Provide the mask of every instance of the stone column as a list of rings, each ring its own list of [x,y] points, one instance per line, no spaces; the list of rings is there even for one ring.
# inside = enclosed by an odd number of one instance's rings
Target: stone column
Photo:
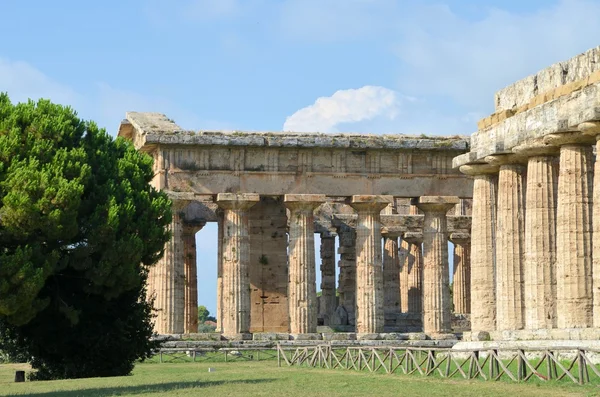
[[[184,333],[198,333],[198,301],[197,278],[196,245],[195,234],[202,229],[204,223],[199,224],[185,224],[183,230],[184,256],[185,297],[184,298],[185,303],[184,316],[185,320]]]
[[[499,167],[497,206],[496,245],[496,330],[518,330],[524,328],[524,288],[523,265],[525,214],[525,168],[522,164],[524,159],[514,154],[505,154],[485,157],[486,162]]]
[[[471,310],[470,287],[470,261],[471,239],[469,234],[465,233],[451,233],[450,240],[454,245],[453,292],[454,314],[470,314]]]
[[[354,195],[350,205],[357,211],[358,215],[356,234],[356,246],[357,250],[356,267],[356,332],[361,334],[383,332],[384,322],[383,299],[382,260],[380,211],[388,205],[390,200],[386,197],[373,195]]]
[[[409,266],[410,252],[411,244],[409,243],[402,237],[398,253],[399,261],[399,267],[400,276],[399,274],[400,284],[400,296],[401,312],[406,314],[409,310],[409,296],[408,298],[409,290]]]
[[[285,206],[290,210],[289,221],[289,275],[288,294],[290,325],[290,334],[299,334],[316,333],[317,321],[316,281],[315,268],[314,231],[314,210],[325,201],[325,195],[309,194],[288,194],[284,196]]]
[[[383,275],[384,317],[390,321],[391,325],[395,325],[397,316],[400,312],[400,271],[398,249],[398,236],[393,234],[386,233],[382,235],[384,239],[383,260]]]
[[[223,314],[222,310],[223,306],[223,250],[224,228],[224,211],[220,208],[216,211],[217,219],[218,229],[217,252],[218,257],[217,260],[217,324],[216,332],[223,332],[222,324]]]
[[[459,170],[465,174],[474,176],[472,216],[471,243],[471,327],[472,331],[493,331],[496,327],[495,261],[496,201],[497,177],[498,167],[487,164],[462,165]]]
[[[339,268],[339,281],[338,285],[339,293],[339,311],[346,313],[346,319],[342,318],[341,313],[339,313],[342,322],[341,325],[355,325],[356,288],[356,231],[349,225],[343,224],[338,227],[339,244],[338,251],[340,255]]]
[[[451,331],[451,309],[449,285],[448,240],[447,222],[446,213],[459,202],[459,198],[451,196],[423,196],[414,200],[415,205],[424,212],[423,241],[423,324],[424,332],[428,334],[447,333]]]
[[[247,210],[259,201],[259,195],[252,193],[237,194],[233,193],[218,193],[217,198],[217,204],[224,209],[222,258],[222,284],[222,331],[224,335],[234,337],[248,332],[250,324],[250,313],[249,252],[249,243]]]
[[[528,156],[527,167],[527,175],[524,254],[523,261],[524,289],[524,316],[526,329],[547,329],[556,327],[556,198],[558,162],[558,148],[550,146],[538,142],[518,146],[512,150],[519,155]]]
[[[556,275],[557,283],[557,328],[584,328],[593,326],[592,279],[592,224],[592,205],[591,201],[592,189],[592,148],[593,138],[582,134],[572,133],[550,134],[544,138],[544,143],[560,147],[559,177],[558,182],[556,229],[557,263]]]
[[[152,289],[148,294],[156,296],[154,304],[158,312],[155,324],[155,329],[158,334],[184,334],[184,312],[185,308],[184,299],[185,282],[184,269],[184,251],[182,210],[185,206],[185,202],[174,201],[172,208],[172,221],[170,226],[171,240],[165,244],[163,256],[151,270]]]
[[[593,216],[592,214],[593,224],[592,270],[593,278],[593,325],[596,329],[600,327],[600,121],[582,123],[577,128],[587,135],[596,136],[596,158],[594,166],[593,193]]]
[[[410,313],[422,314],[423,308],[423,252],[422,248],[423,238],[423,234],[419,232],[406,232],[404,235],[403,242],[405,242],[409,245],[408,258],[406,262],[408,270],[407,281],[407,312]]]
[[[331,317],[336,309],[336,291],[335,268],[335,236],[328,233],[321,233],[321,241],[320,250],[321,264],[320,268],[321,272],[321,291],[320,310],[319,317],[324,319],[324,325],[331,325],[330,322]]]

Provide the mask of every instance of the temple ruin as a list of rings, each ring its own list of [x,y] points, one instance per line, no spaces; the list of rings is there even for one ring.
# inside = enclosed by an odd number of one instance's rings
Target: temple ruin
[[[155,170],[154,187],[167,193],[173,202],[172,238],[165,248],[164,258],[150,271],[148,292],[154,295],[158,314],[156,329],[159,334],[197,333],[197,283],[195,235],[208,222],[218,222],[218,249],[217,306],[218,330],[227,338],[247,338],[250,333],[288,333],[297,338],[314,337],[320,324],[340,330],[368,334],[424,328],[430,335],[450,332],[451,306],[449,289],[448,238],[461,242],[454,254],[464,274],[468,274],[468,249],[472,179],[452,168],[452,159],[468,150],[468,140],[460,137],[430,137],[237,132],[185,131],[163,115],[151,113],[128,113],[118,135],[133,140],[137,148],[153,156]],[[468,277],[461,277],[455,305],[465,312],[469,306]],[[317,299],[314,233],[320,233],[321,298]],[[339,274],[336,288],[335,238],[338,246]]]
[[[119,135],[133,141],[136,147],[154,157],[155,187],[166,192],[173,201],[172,240],[166,245],[164,258],[151,270],[149,292],[155,295],[159,313],[155,327],[160,334],[193,333],[197,329],[196,254],[194,235],[208,222],[218,222],[218,330],[227,339],[244,339],[253,334],[271,332],[291,335],[292,339],[320,338],[320,325],[376,338],[376,334],[420,330],[433,339],[452,333],[452,315],[466,315],[472,331],[464,333],[464,341],[523,339],[600,339],[600,237],[600,204],[600,127],[600,46],[508,86],[495,94],[495,112],[478,123],[478,131],[469,138],[424,136],[185,131],[163,115],[154,113],[128,113],[119,130]],[[320,233],[321,296],[317,299],[314,233]],[[453,301],[449,289],[448,240],[454,244]],[[339,257],[336,281],[336,245]]]

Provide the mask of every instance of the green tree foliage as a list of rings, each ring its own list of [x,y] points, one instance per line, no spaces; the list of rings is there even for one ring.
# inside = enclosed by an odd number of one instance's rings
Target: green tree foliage
[[[199,324],[203,324],[206,321],[211,321],[215,322],[217,321],[215,317],[214,316],[210,316],[210,312],[209,311],[204,305],[200,305],[199,307],[198,305],[198,320]]]
[[[46,101],[12,104],[6,94],[0,94],[0,322],[1,342],[9,351],[11,342],[28,353],[39,378],[123,375],[129,373],[135,359],[145,357],[152,350],[151,307],[145,301],[145,283],[149,267],[157,261],[169,236],[166,228],[171,219],[169,198],[148,185],[153,176],[151,157],[138,152],[129,142],[119,138],[114,140],[94,123],[80,120],[72,109]]]

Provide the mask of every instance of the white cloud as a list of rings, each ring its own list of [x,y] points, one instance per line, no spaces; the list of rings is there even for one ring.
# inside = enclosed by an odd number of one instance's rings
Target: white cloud
[[[358,89],[339,90],[329,97],[322,97],[317,99],[314,104],[301,109],[286,119],[283,127],[284,131],[325,132],[337,132],[337,125],[348,123],[353,123],[380,118],[391,120],[395,119],[401,109],[402,103],[410,98],[404,97],[398,93],[387,88],[375,86],[365,86]]]

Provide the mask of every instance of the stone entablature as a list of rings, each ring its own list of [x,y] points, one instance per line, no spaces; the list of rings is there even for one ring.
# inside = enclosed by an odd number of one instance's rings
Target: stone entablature
[[[481,123],[478,131],[471,136],[470,152],[456,157],[453,161],[453,166],[457,167],[470,163],[483,162],[486,156],[504,153],[511,153],[514,148],[525,143],[542,139],[549,134],[576,131],[582,123],[600,120],[600,46],[568,61],[555,64],[535,75],[520,81],[496,93],[497,113],[491,116],[495,120]],[[542,93],[543,98],[539,99],[538,93]]]
[[[468,149],[467,139],[459,137],[414,137],[401,135],[313,134],[244,132],[200,132],[184,131],[162,114],[130,112],[121,126],[118,135],[132,140],[139,149],[152,154],[155,160],[155,188],[177,192],[214,193],[219,192],[256,192],[269,195],[300,194],[320,194],[346,196],[357,194],[391,195],[405,197],[441,194],[470,197],[470,185],[458,171],[452,169],[452,158]]]

